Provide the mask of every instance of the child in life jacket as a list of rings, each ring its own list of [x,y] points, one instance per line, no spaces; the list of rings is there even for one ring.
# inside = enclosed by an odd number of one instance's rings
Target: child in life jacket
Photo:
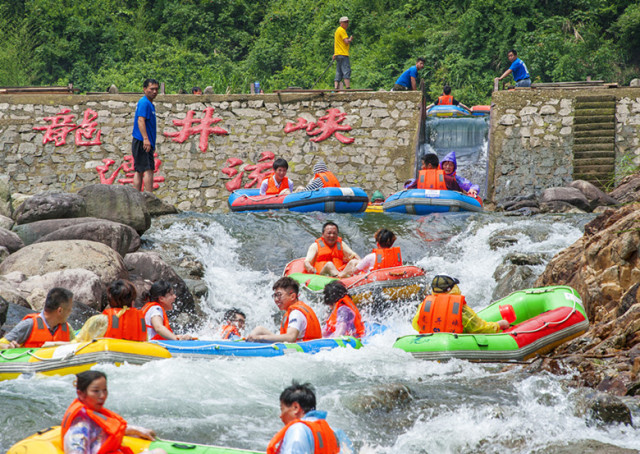
[[[406,189],[423,189],[450,190],[459,192],[463,192],[456,180],[454,176],[446,175],[443,171],[439,169],[439,160],[436,154],[432,153],[428,153],[422,157],[422,166],[418,174],[418,178],[408,180],[403,187]]]
[[[480,189],[478,185],[474,184],[469,180],[463,177],[456,175],[457,163],[455,152],[454,150],[446,155],[440,164],[439,168],[443,170],[446,176],[453,176],[464,193],[472,197],[477,197]]]
[[[105,408],[104,404],[108,395],[106,375],[102,371],[91,370],[76,374],[76,389],[77,397],[66,411],[61,424],[62,443],[65,454],[85,454],[104,453],[133,454],[131,448],[122,445],[124,435],[150,440],[155,439],[155,431],[139,427],[131,426],[119,415]],[[153,450],[145,450],[142,454],[167,454],[164,449],[157,448]]]
[[[374,236],[377,246],[373,251],[362,259],[356,267],[356,273],[367,272],[372,270],[397,266],[402,266],[402,261],[401,252],[399,247],[393,247],[396,237],[392,231],[382,228],[375,232]]]
[[[347,289],[343,283],[339,281],[332,281],[324,287],[323,291],[324,299],[324,304],[331,307],[331,312],[322,329],[323,337],[328,338],[343,336],[343,335],[361,338],[365,335],[365,328],[359,311],[349,295]]]
[[[224,315],[224,325],[221,327],[220,332],[221,338],[225,340],[233,340],[243,338],[241,333],[244,328],[246,320],[246,316],[243,312],[236,308],[233,308],[226,311]]]
[[[173,288],[167,281],[161,280],[154,283],[151,287],[149,291],[144,293],[144,298],[147,302],[141,310],[144,315],[148,340],[190,340],[194,338],[188,334],[175,335],[170,325],[166,312],[172,310],[176,296]]]
[[[294,186],[292,181],[286,176],[288,169],[288,163],[284,158],[279,158],[274,161],[273,166],[274,172],[270,174],[261,182],[259,195],[269,195],[288,194],[294,191]]]

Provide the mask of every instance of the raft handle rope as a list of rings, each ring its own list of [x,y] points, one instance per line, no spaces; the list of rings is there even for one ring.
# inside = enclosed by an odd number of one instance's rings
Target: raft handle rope
[[[576,311],[577,313],[576,307],[576,303],[574,300],[572,309],[564,319],[559,321],[546,321],[543,325],[538,328],[533,330],[519,331],[508,332],[505,334],[513,334],[515,337],[519,334],[529,334],[538,332],[552,325],[559,325],[565,323]],[[494,333],[497,334],[504,334],[502,333]]]
[[[87,342],[82,346],[75,350],[70,352],[62,358],[43,358],[34,353],[34,350],[28,350],[14,356],[6,356],[4,353],[0,352],[0,357],[4,359],[9,361],[18,359],[23,356],[27,355],[36,359],[43,362],[50,361],[60,361],[76,355],[83,349],[93,343],[97,342],[99,339],[92,339],[91,341]],[[63,345],[69,345],[68,343]]]
[[[279,194],[271,195],[264,195],[252,196],[244,194],[241,194],[240,197],[242,197],[252,201],[262,201],[271,199],[279,197],[283,197]],[[290,194],[285,194],[288,195]]]
[[[242,350],[257,349],[273,349],[277,350],[281,347],[276,343],[266,344],[258,346],[233,346],[221,345],[214,343],[206,345],[190,346],[184,346],[168,345],[161,342],[157,342],[157,345],[167,348],[171,348],[177,350],[196,350],[206,348],[214,348],[215,350],[238,349]]]

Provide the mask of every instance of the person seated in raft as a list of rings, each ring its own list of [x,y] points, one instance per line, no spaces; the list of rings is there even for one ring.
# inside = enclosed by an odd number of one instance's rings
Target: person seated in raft
[[[388,229],[382,228],[375,232],[374,236],[377,246],[371,253],[366,255],[358,264],[356,268],[356,273],[365,272],[372,270],[402,266],[402,261],[401,252],[399,247],[393,247],[396,237],[394,233]]]
[[[360,258],[338,235],[339,231],[338,227],[333,221],[327,221],[322,228],[322,237],[317,239],[308,249],[304,264],[305,270],[309,273],[317,273],[334,277],[343,278],[351,276],[359,262]]]
[[[175,335],[170,326],[166,312],[173,309],[173,303],[176,297],[173,287],[167,282],[163,280],[159,280],[152,285],[149,291],[145,292],[143,296],[146,303],[141,310],[144,316],[148,340],[190,340],[194,338],[188,334]]]
[[[306,191],[313,191],[329,187],[340,187],[340,184],[336,176],[331,172],[323,161],[319,161],[319,162],[315,164],[313,168],[314,176],[304,189]]]
[[[125,435],[150,440],[155,439],[155,431],[139,427],[131,426],[119,415],[103,407],[108,395],[106,374],[95,369],[77,374],[75,383],[77,397],[71,404],[66,411],[62,421],[61,428],[63,450],[65,454],[92,454],[105,453],[134,454],[130,448],[121,446]],[[146,450],[142,453],[155,454],[167,454],[164,449],[157,448],[153,450]]]
[[[65,343],[73,340],[75,336],[73,330],[67,321],[73,306],[73,293],[67,289],[56,287],[50,290],[47,294],[42,312],[38,314],[28,314],[8,333],[0,341],[0,349],[23,348],[37,348],[54,343]]]
[[[497,333],[508,328],[509,324],[505,319],[498,322],[488,322],[479,317],[467,304],[458,286],[459,280],[446,275],[436,275],[433,279],[431,284],[432,294],[427,296],[420,305],[412,321],[412,327],[421,334],[439,332],[466,333]]]
[[[461,103],[457,100],[451,95],[451,87],[446,84],[443,88],[443,94],[425,109],[427,110],[436,105],[451,105],[460,106],[467,110],[470,114],[471,110],[467,106]]]
[[[329,317],[322,328],[322,334],[324,338],[331,338],[346,335],[361,338],[365,335],[365,328],[359,311],[349,295],[347,289],[341,281],[332,281],[324,287],[323,291],[324,299],[324,304],[330,306],[332,309]]]
[[[456,180],[454,176],[446,175],[443,171],[439,169],[439,160],[436,154],[432,153],[428,153],[422,157],[422,167],[418,174],[418,178],[409,180],[405,184],[405,189],[426,189],[449,190],[463,192]]]
[[[279,310],[285,311],[284,317],[281,324],[279,334],[274,333],[262,326],[257,326],[247,337],[247,341],[258,342],[292,342],[312,340],[322,338],[322,333],[320,323],[313,309],[303,302],[298,300],[299,285],[295,280],[289,277],[282,277],[273,284],[273,299]]]
[[[244,328],[246,320],[246,315],[240,310],[236,308],[231,308],[225,312],[223,319],[224,319],[224,324],[220,330],[220,335],[223,340],[233,340],[242,338],[241,332]]]
[[[456,175],[457,163],[455,152],[454,150],[446,155],[440,164],[439,169],[443,170],[445,175],[455,177],[455,179],[463,193],[472,197],[478,197],[479,189],[480,189],[478,185],[474,184],[469,180],[463,177]]]
[[[285,425],[272,439],[269,443],[265,453],[270,454],[353,454],[353,446],[346,434],[341,430],[333,430],[326,421],[327,411],[316,411],[316,397],[312,386],[307,383],[303,384],[293,381],[291,386],[287,387],[280,395],[280,419]]]
[[[291,180],[286,176],[288,169],[288,163],[284,158],[279,158],[274,161],[273,166],[274,172],[268,174],[266,178],[261,182],[259,195],[269,195],[288,194],[293,192],[294,186]]]
[[[379,206],[384,204],[385,199],[383,193],[379,190],[377,190],[373,192],[369,205]]]

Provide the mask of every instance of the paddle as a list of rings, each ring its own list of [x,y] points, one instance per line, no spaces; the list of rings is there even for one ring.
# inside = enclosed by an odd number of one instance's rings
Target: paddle
[[[333,64],[333,57],[329,64],[318,78],[312,86],[311,89],[315,89],[314,88],[320,80],[325,74]]]

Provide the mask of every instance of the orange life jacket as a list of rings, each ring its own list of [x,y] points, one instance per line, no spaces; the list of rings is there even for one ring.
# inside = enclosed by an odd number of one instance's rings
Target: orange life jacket
[[[372,251],[375,255],[375,262],[372,268],[374,270],[399,266],[402,266],[402,260],[401,251],[399,247],[393,247],[389,248],[377,248]]]
[[[139,309],[133,308],[126,308],[123,313],[119,316],[118,315],[124,308],[107,308],[102,313],[108,317],[108,327],[103,337],[123,339],[134,341],[147,341],[147,330],[143,314]]]
[[[419,172],[417,184],[417,189],[426,189],[447,190],[444,171],[440,169],[424,169]]]
[[[84,408],[89,418],[99,426],[108,436],[100,448],[97,454],[133,454],[133,451],[128,447],[121,446],[122,442],[127,426],[127,422],[119,415],[105,408],[95,411],[90,409],[78,399],[75,399],[66,411],[62,421],[61,430],[62,443],[64,447],[64,437],[78,413]]]
[[[421,304],[419,311],[420,313],[418,320],[419,331],[421,334],[438,332],[463,333],[462,313],[463,307],[466,304],[465,297],[461,295],[441,294],[434,294],[427,296]]]
[[[163,316],[163,324],[169,331],[173,333],[173,331],[170,326],[168,318],[164,309],[156,302],[149,302],[145,304],[141,310],[146,318],[146,314],[150,308],[157,305],[161,307]],[[150,340],[167,340],[159,334],[155,333],[157,334]],[[146,328],[153,328],[153,326],[147,323]]]
[[[46,342],[52,341],[59,342],[66,342],[70,341],[70,333],[71,329],[68,323],[65,322],[57,326],[53,335],[52,335],[47,326],[44,319],[41,316],[41,314],[28,314],[22,320],[33,319],[33,326],[30,334],[22,346],[25,348],[39,348]]]
[[[348,306],[355,314],[354,322],[355,332],[346,331],[345,335],[361,338],[365,335],[365,327],[362,321],[360,313],[350,297],[347,295],[338,301],[335,305],[333,310],[325,324],[325,331],[329,333],[335,332],[337,320],[338,310],[340,306]]]
[[[332,172],[328,171],[327,172],[323,172],[315,174],[313,178],[318,178],[322,179],[323,183],[323,187],[340,187],[340,184],[338,180]]]
[[[314,439],[314,454],[338,454],[340,450],[335,434],[327,422],[323,419],[312,421],[296,419],[283,427],[270,441],[266,451],[267,454],[275,454],[279,453],[281,444],[289,427],[296,423],[302,423],[311,429]]]
[[[438,105],[452,105],[453,103],[453,96],[449,95],[444,95],[443,93],[438,99]]]
[[[339,236],[332,249],[327,246],[323,238],[319,238],[315,240],[318,247],[318,249],[314,266],[318,273],[320,272],[326,263],[330,261],[334,263],[334,264],[339,271],[343,269],[346,265],[343,260],[344,258],[344,254],[342,246],[342,238]]]
[[[239,337],[242,337],[238,329],[235,325],[230,324],[222,326],[221,335],[222,339],[228,339],[233,335],[235,335]]]
[[[306,316],[307,324],[305,334],[302,340],[304,341],[322,338],[322,333],[319,321],[313,309],[305,303],[301,301],[297,301],[289,307],[286,312],[280,328],[280,334],[286,334],[290,315],[293,310],[298,310]]]
[[[275,179],[273,171],[272,173],[268,174],[265,179],[267,179],[268,183],[267,189],[265,195],[276,195],[286,189],[290,189],[289,186],[289,179],[285,176],[281,182],[280,187],[276,186]]]

